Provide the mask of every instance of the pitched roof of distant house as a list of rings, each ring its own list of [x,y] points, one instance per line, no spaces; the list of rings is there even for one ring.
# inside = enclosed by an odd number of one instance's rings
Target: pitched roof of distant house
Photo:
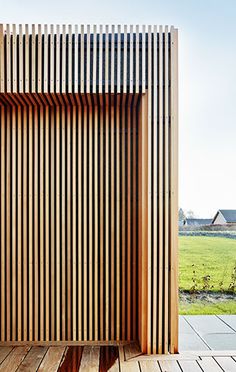
[[[213,219],[209,219],[193,218],[186,218],[187,224],[188,225],[206,225],[211,224],[212,220]]]
[[[227,223],[233,223],[235,222],[236,224],[236,210],[223,210],[222,209],[218,210],[218,211],[213,219],[212,223],[214,223],[215,220],[219,213],[221,213],[225,219]]]

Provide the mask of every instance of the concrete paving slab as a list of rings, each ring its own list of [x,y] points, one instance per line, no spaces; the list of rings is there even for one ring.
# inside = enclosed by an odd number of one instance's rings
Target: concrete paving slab
[[[212,315],[187,315],[183,317],[188,321],[188,322],[194,329],[195,331],[201,335],[210,334],[228,334],[235,333],[233,329],[231,328],[220,319],[216,316]]]
[[[224,321],[226,323],[236,332],[236,315],[218,315],[218,317]]]
[[[193,334],[195,333],[194,330],[183,316],[180,316],[179,319],[179,334]]]
[[[183,333],[179,335],[179,350],[180,352],[189,351],[195,351],[210,350],[210,349],[204,342],[196,333],[191,334],[185,333],[187,334],[184,334]]]
[[[214,333],[216,334],[210,333],[212,334],[205,334],[203,337],[203,338],[208,345],[209,345],[212,350],[235,350],[236,348],[236,333],[225,333],[227,334],[221,333]]]

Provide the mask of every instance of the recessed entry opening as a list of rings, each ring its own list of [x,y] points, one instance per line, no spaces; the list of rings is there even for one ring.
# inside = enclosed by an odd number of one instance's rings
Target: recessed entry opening
[[[14,101],[7,97],[7,105],[1,107],[1,143],[5,157],[2,161],[1,175],[2,195],[1,212],[4,235],[2,239],[2,252],[8,273],[2,283],[3,294],[1,305],[6,324],[3,339],[10,341],[104,341],[137,340],[139,324],[139,233],[139,171],[140,167],[139,142],[140,103],[144,96],[136,94],[100,95],[83,95],[46,97],[42,100],[35,96],[15,95]]]

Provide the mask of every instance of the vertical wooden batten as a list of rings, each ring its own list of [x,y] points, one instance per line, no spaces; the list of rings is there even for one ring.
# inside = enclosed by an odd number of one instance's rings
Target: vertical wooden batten
[[[163,299],[165,296],[163,289],[163,116],[164,118],[163,109],[163,86],[165,86],[163,80],[163,73],[164,69],[163,62],[163,29],[160,25],[159,32],[159,64],[158,62],[159,69],[158,73],[159,81],[158,114],[158,143],[157,147],[158,155],[158,195],[159,199],[158,212],[158,261],[158,301],[158,324],[161,324],[163,321]],[[162,354],[163,342],[163,327],[158,326],[158,339],[157,337],[158,352]],[[169,190],[166,191],[169,192]]]

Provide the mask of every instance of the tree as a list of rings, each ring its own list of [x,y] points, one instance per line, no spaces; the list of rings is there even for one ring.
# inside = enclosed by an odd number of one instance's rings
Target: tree
[[[188,218],[195,218],[195,215],[193,211],[192,210],[188,210],[190,211],[187,211],[186,216]]]
[[[178,213],[178,217],[179,221],[184,221],[186,218],[185,214],[182,208],[180,208]]]

